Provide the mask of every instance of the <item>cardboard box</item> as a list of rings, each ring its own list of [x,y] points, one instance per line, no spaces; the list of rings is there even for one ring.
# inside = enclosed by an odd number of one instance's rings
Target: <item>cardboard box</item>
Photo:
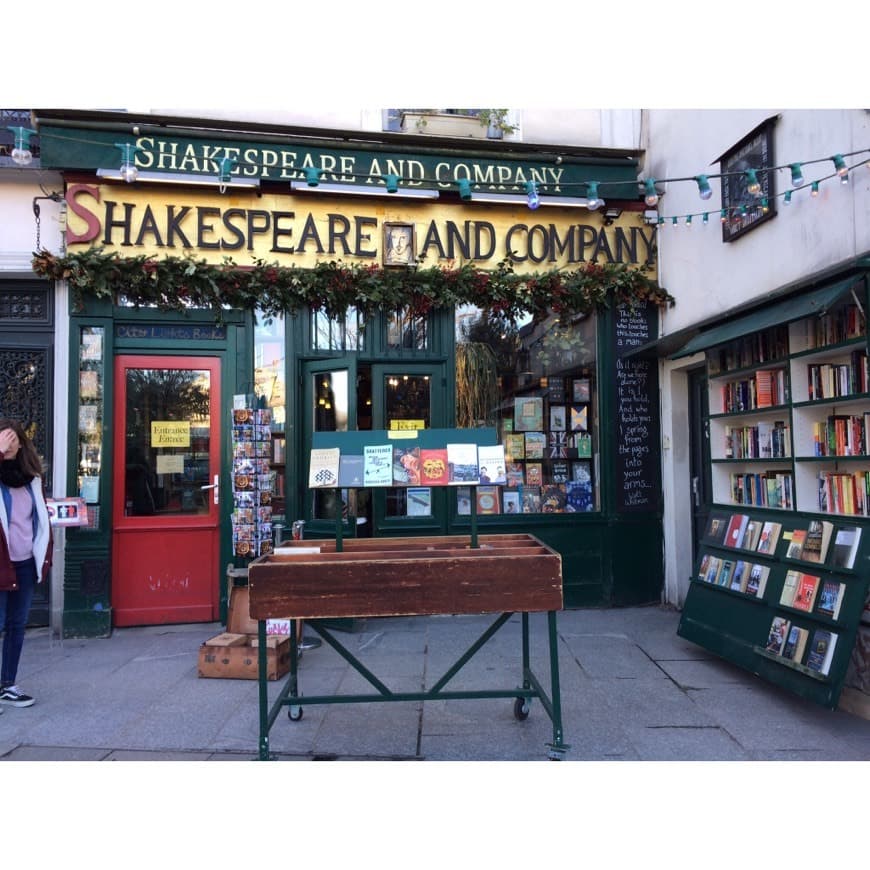
[[[230,590],[227,625],[227,631],[204,642],[200,647],[198,663],[198,676],[208,678],[259,679],[257,621],[250,617],[248,609],[248,587],[232,586]],[[290,666],[290,637],[270,636],[267,640],[267,679],[276,680],[288,673]]]

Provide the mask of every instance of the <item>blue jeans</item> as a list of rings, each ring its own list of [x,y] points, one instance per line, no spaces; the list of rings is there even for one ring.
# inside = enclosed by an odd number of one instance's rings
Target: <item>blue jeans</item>
[[[25,634],[25,630],[36,584],[36,569],[35,560],[31,559],[24,562],[14,563],[19,587],[17,591],[0,591],[0,626],[3,630],[2,663],[0,670],[0,686],[4,687],[15,684]]]

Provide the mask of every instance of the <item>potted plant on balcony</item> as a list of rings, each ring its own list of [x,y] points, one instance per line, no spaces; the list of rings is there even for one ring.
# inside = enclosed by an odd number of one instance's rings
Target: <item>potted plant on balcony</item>
[[[511,124],[507,122],[508,109],[479,109],[477,115],[479,123],[486,128],[486,132],[487,138],[496,139],[502,139],[505,133],[511,133],[517,130],[517,125]]]

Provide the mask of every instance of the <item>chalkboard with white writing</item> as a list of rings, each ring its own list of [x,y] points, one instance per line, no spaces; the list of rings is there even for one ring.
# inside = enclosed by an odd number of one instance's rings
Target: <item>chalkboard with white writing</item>
[[[630,355],[632,351],[656,338],[656,308],[651,306],[635,309],[621,305],[614,313],[613,321],[615,432],[616,453],[615,470],[615,490],[618,512],[657,512],[661,507],[661,491],[658,404],[658,366],[655,356]]]

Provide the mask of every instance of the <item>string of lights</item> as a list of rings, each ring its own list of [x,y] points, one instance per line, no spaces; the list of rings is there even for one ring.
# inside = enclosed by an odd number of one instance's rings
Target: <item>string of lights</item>
[[[637,184],[643,192],[645,205],[651,209],[658,207],[662,195],[658,187],[674,183],[691,182],[697,185],[700,199],[705,202],[712,198],[713,190],[709,180],[743,176],[747,190],[758,202],[719,208],[718,216],[721,223],[768,211],[772,200],[782,199],[783,205],[790,205],[794,195],[809,190],[810,197],[817,197],[822,183],[835,179],[847,185],[850,172],[863,164],[870,168],[870,147],[858,150],[768,167],[758,167],[723,173],[700,173],[696,175],[659,179],[652,177],[638,179]],[[585,193],[585,200],[574,200],[573,204],[583,205],[593,212],[606,204],[599,190],[617,185],[623,189],[628,182],[593,180],[561,183],[556,190],[554,185],[529,180],[523,183],[527,206],[534,210],[543,204],[558,205],[566,197],[558,195],[570,188]],[[239,169],[266,169],[266,164],[226,157],[214,160],[216,171],[214,182],[223,194]],[[454,185],[462,201],[474,199],[475,183],[469,178],[461,178],[449,183],[437,179],[415,178],[413,192],[423,195],[427,187],[443,189]],[[691,227],[695,218],[703,225],[709,224],[716,211],[709,209],[675,215],[658,215],[649,221],[660,227]],[[113,143],[121,152],[120,177],[129,184],[141,177],[135,162],[136,153],[147,149],[132,142]],[[30,139],[37,131],[19,126],[6,128],[15,134],[15,146],[11,153],[13,161],[23,166],[31,162]],[[377,176],[342,172],[342,178],[371,181],[375,176],[384,186],[385,194],[409,194],[411,189],[401,185],[404,179],[396,173],[384,173]],[[765,193],[758,175],[789,172],[791,188],[772,196]],[[328,170],[307,166],[298,170],[304,177],[304,182],[293,182],[293,189],[327,187],[322,181]],[[833,172],[810,181],[804,178],[804,167],[833,163]],[[106,142],[54,135],[54,138],[105,147]],[[342,184],[328,184],[330,192],[343,189],[353,193],[359,186],[346,182]],[[869,155],[849,165],[845,158]]]

